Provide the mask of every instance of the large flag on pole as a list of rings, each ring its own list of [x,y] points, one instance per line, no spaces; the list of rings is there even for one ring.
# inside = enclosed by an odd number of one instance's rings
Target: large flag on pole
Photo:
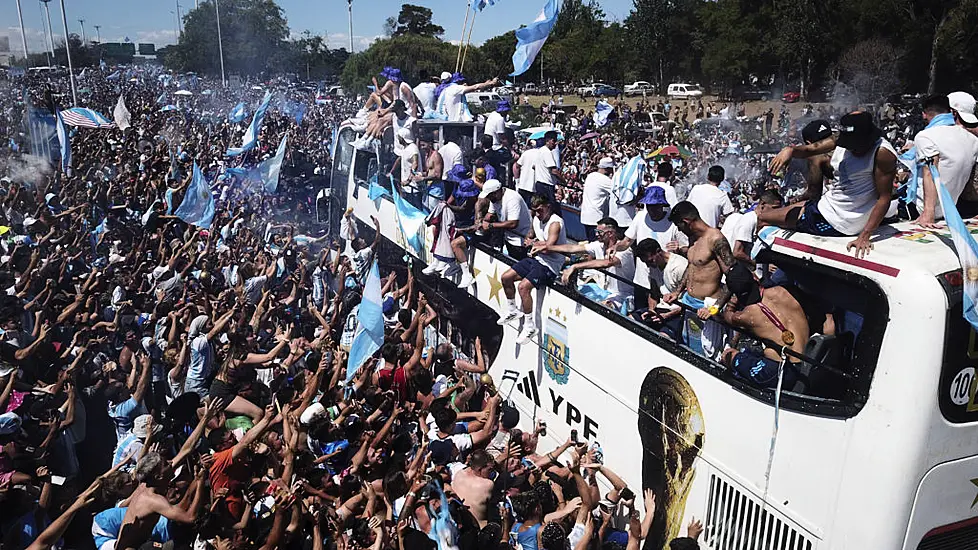
[[[954,200],[942,182],[936,166],[928,164],[939,196],[945,220],[950,231],[953,243],[958,255],[963,275],[963,316],[972,326],[978,329],[978,311],[975,306],[978,302],[978,245],[957,209]]]
[[[288,133],[282,139],[275,155],[259,164],[258,169],[263,185],[265,193],[272,194],[276,192],[279,180],[280,170],[285,156]]]
[[[478,11],[483,11],[486,7],[495,5],[496,0],[476,0],[475,5],[475,9]]]
[[[384,321],[382,310],[381,283],[378,264],[374,259],[365,282],[362,298],[358,308],[357,317],[358,323],[351,346],[348,360],[346,378],[347,384],[351,381],[357,371],[381,346],[384,340]]]
[[[131,126],[131,115],[124,102],[124,98],[121,94],[113,113],[116,126],[121,130],[125,130]]]
[[[557,19],[558,13],[558,7],[557,0],[547,0],[547,3],[534,22],[527,26],[516,30],[516,35],[518,42],[513,58],[514,70],[509,76],[519,76],[528,70],[545,43]]]
[[[67,176],[70,172],[71,156],[70,138],[67,131],[61,112],[57,112],[57,134],[61,149],[61,166],[63,171]]]
[[[192,180],[179,207],[174,214],[186,223],[207,229],[211,227],[215,211],[214,199],[209,186],[196,162],[193,166],[193,175]]]
[[[262,123],[272,97],[271,93],[267,92],[261,103],[254,113],[253,119],[243,139],[243,145],[239,148],[229,148],[226,153],[227,156],[236,156],[254,148],[257,142],[257,137],[260,132]]]
[[[117,127],[115,123],[110,121],[104,116],[94,110],[77,107],[73,107],[60,112],[65,123],[73,126],[93,128],[112,128]]]
[[[426,214],[422,211],[401,197],[397,187],[391,178],[391,184],[392,196],[395,207],[395,216],[403,236],[405,240],[417,256],[423,257],[424,249],[424,233]]]

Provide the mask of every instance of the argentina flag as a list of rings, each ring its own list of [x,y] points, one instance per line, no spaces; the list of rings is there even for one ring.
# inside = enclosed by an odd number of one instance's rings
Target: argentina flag
[[[238,123],[242,121],[246,118],[247,113],[246,106],[244,102],[240,102],[229,112],[228,116],[228,120],[233,123]]]
[[[268,194],[274,194],[277,189],[281,167],[285,155],[288,135],[286,134],[282,139],[275,155],[259,164],[258,169],[263,185],[264,191]]]
[[[384,340],[384,320],[382,310],[381,284],[378,263],[375,259],[372,264],[364,285],[362,299],[358,307],[357,316],[358,323],[350,349],[347,366],[346,381],[348,385],[358,370],[381,346]]]
[[[60,112],[57,113],[57,134],[61,149],[61,166],[63,171],[66,175],[70,175],[71,155],[70,137],[69,136],[63,119]]]
[[[196,162],[193,166],[193,175],[192,180],[185,193],[182,203],[174,214],[186,223],[207,229],[211,227],[215,211],[214,199],[209,186]]]
[[[619,205],[627,204],[635,200],[639,195],[642,180],[643,181],[646,168],[646,162],[639,156],[635,156],[626,163],[620,170],[616,171],[613,177],[613,193]]]
[[[515,31],[518,42],[513,58],[514,70],[509,76],[518,76],[527,71],[544,45],[557,19],[558,13],[558,7],[557,0],[549,0],[534,22],[527,26]]]
[[[946,223],[950,231],[953,243],[958,255],[963,275],[963,316],[972,326],[978,329],[978,312],[975,307],[978,302],[978,245],[958,211],[954,200],[942,182],[936,166],[928,164],[937,190]]]
[[[260,132],[262,123],[272,97],[271,93],[266,93],[261,103],[255,112],[251,123],[244,136],[241,148],[229,148],[226,153],[227,156],[236,156],[241,154],[254,148],[257,142],[257,137]]]
[[[402,234],[405,240],[417,256],[423,256],[424,244],[424,231],[426,214],[401,197],[400,193],[397,188],[392,179],[391,184],[392,195],[395,206],[395,215]]]
[[[480,12],[486,8],[486,7],[495,5],[496,0],[476,0],[475,5],[475,9]]]
[[[594,115],[594,121],[598,127],[602,127],[607,124],[610,115],[614,109],[606,100],[601,100],[597,102]]]

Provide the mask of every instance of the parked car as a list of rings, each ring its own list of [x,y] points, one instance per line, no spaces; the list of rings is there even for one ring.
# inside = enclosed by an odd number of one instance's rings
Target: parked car
[[[503,98],[498,94],[491,91],[481,91],[477,92],[470,92],[465,95],[466,102],[471,106],[480,106],[486,108],[495,108],[495,105]]]
[[[610,87],[609,85],[602,82],[595,82],[590,84],[579,87],[577,91],[578,94],[584,97],[594,96],[596,91],[602,87]]]
[[[633,95],[642,95],[646,93],[653,93],[653,87],[648,81],[636,81],[635,83],[624,85],[624,95],[628,96]]]
[[[731,100],[740,102],[745,101],[754,101],[758,100],[763,101],[767,101],[773,96],[770,89],[754,86],[735,86],[729,95]]]
[[[529,95],[537,95],[542,93],[542,89],[533,83],[525,83],[522,88],[522,93]]]
[[[593,97],[615,97],[621,95],[621,90],[609,85],[603,85],[596,87],[593,93]]]
[[[795,103],[799,101],[801,97],[800,92],[796,91],[786,91],[782,97],[782,101],[788,103]]]
[[[678,98],[698,98],[703,96],[703,91],[697,84],[679,83],[674,83],[668,85],[667,92],[667,96]]]

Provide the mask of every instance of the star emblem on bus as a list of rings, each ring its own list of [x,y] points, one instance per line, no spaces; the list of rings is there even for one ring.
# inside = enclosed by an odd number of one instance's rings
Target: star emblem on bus
[[[972,503],[971,508],[974,508],[975,505],[978,504],[978,495],[977,493]],[[977,489],[978,487],[978,478],[974,478],[976,479],[971,479],[970,481]]]

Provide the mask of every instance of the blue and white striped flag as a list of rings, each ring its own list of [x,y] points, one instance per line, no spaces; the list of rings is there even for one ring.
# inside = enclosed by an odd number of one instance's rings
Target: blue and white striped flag
[[[215,211],[214,199],[209,186],[198,165],[194,162],[192,180],[186,191],[180,206],[174,214],[186,223],[207,229],[211,227]]]
[[[263,185],[265,193],[270,194],[274,194],[277,189],[281,167],[283,162],[286,150],[288,134],[285,134],[282,139],[275,155],[259,164],[258,169]]]
[[[544,45],[552,29],[556,22],[559,10],[557,0],[548,0],[544,8],[531,24],[515,31],[518,42],[513,58],[514,70],[509,76],[518,76],[527,71]]]
[[[963,316],[972,326],[978,329],[978,311],[975,306],[978,302],[978,245],[957,209],[954,200],[942,182],[936,166],[928,164],[939,196],[945,220],[950,231],[953,243],[958,255],[963,275]]]
[[[424,232],[426,216],[425,213],[402,198],[391,177],[391,186],[393,201],[395,205],[395,213],[397,221],[403,236],[408,245],[412,248],[416,256],[423,257],[424,247]]]
[[[357,315],[358,324],[355,332],[348,359],[346,378],[347,384],[351,381],[360,367],[380,348],[384,340],[384,320],[382,310],[381,284],[378,263],[375,259],[372,264],[364,285],[362,299],[359,305]]]
[[[619,205],[627,204],[633,202],[639,195],[647,164],[640,156],[636,156],[631,159],[619,170],[613,175],[613,192]]]
[[[116,127],[115,123],[109,120],[104,116],[94,110],[77,107],[72,107],[61,112],[64,122],[69,125],[81,127],[94,128],[112,128]]]
[[[605,126],[608,122],[609,115],[613,112],[614,108],[606,100],[601,100],[597,102],[595,109],[594,120],[598,128]]]
[[[63,171],[66,175],[70,175],[71,154],[70,138],[60,111],[57,116],[57,134],[61,150],[61,166]]]
[[[246,106],[244,102],[240,102],[229,112],[228,116],[228,120],[233,123],[237,123],[242,121],[246,118],[247,114]]]
[[[106,80],[118,80],[121,76],[121,72],[117,70],[108,76],[107,75]]]
[[[496,0],[476,0],[475,5],[475,9],[480,12],[486,8],[486,7],[495,5]]]
[[[260,132],[262,123],[272,97],[271,93],[266,92],[265,96],[254,114],[253,119],[243,139],[243,145],[239,148],[229,148],[226,153],[227,156],[236,156],[254,148],[257,142],[257,137]]]

